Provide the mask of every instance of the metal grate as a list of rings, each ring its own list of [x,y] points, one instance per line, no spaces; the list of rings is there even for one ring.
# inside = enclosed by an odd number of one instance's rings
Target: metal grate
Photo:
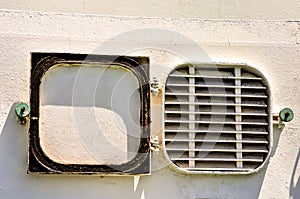
[[[244,66],[220,66],[211,65],[195,67],[194,65],[185,65],[172,71],[167,79],[165,93],[165,99],[164,142],[166,151],[171,161],[182,170],[191,171],[249,172],[254,170],[264,163],[269,153],[270,146],[269,139],[269,109],[268,89],[262,77],[250,71]]]

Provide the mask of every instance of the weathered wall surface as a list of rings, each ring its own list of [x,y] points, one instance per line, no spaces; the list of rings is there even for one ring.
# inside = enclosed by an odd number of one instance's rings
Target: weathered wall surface
[[[207,1],[199,0],[195,1],[191,0],[166,0],[162,1],[158,0],[150,0],[146,1],[142,0],[124,0],[120,1],[98,0],[78,0],[74,1],[70,0],[51,0],[47,1],[39,0],[27,0],[23,1],[15,0],[2,0],[0,3],[0,8],[16,10],[26,10],[52,12],[75,13],[95,14],[106,15],[130,16],[153,17],[178,18],[218,19],[227,19],[280,20],[295,20],[299,19],[300,5],[298,0],[288,0],[284,1],[280,0],[253,0],[249,1],[239,0],[213,0]]]
[[[298,116],[300,97],[300,68],[300,23],[296,21],[288,21],[284,20],[276,21],[226,20],[176,19],[136,17],[120,17],[77,14],[61,14],[27,11],[13,11],[1,10],[0,15],[0,54],[0,68],[1,72],[0,87],[0,198],[157,198],[279,198],[300,197],[300,166],[298,162],[300,155],[299,147],[300,139],[300,120]],[[274,127],[274,145],[272,155],[268,165],[257,173],[250,175],[231,176],[215,175],[182,175],[166,166],[166,160],[161,153],[152,156],[152,175],[139,178],[129,177],[64,176],[43,176],[26,174],[27,156],[27,128],[18,124],[14,111],[15,103],[19,101],[29,102],[30,60],[30,52],[54,52],[141,55],[150,57],[150,69],[151,77],[156,77],[163,83],[170,69],[185,61],[246,63],[259,69],[266,77],[270,83],[273,108],[274,112],[283,107],[289,107],[293,109],[296,115],[295,119],[286,125],[282,131]],[[160,126],[155,126],[153,134],[160,132]],[[270,12],[270,19],[283,19],[275,17],[275,13]],[[161,118],[158,114],[152,118],[157,123]],[[295,19],[296,13],[286,18]]]

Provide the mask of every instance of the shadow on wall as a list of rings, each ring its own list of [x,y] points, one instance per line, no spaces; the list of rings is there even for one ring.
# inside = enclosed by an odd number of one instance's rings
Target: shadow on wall
[[[28,126],[23,126],[17,123],[17,117],[14,111],[17,103],[14,103],[11,108],[7,116],[7,118],[0,136],[0,163],[1,161],[0,168],[0,198],[9,198],[10,193],[6,192],[9,190],[16,191],[15,197],[18,198],[20,197],[19,193],[22,192],[22,188],[18,190],[20,183],[14,182],[18,177],[21,183],[23,177],[26,172],[27,152],[27,136]],[[27,187],[24,183],[23,188]]]
[[[149,176],[142,176],[135,191],[133,177],[108,177],[86,176],[63,176],[55,175],[51,176],[39,175],[26,175],[27,155],[28,145],[27,141],[28,127],[19,125],[16,119],[15,108],[16,102],[11,108],[0,136],[0,198],[11,198],[15,199],[22,198],[42,198],[46,199],[55,198],[107,198],[114,199],[123,198],[138,199],[143,198],[150,199],[154,198],[158,199],[163,198],[252,198],[258,198],[265,178],[265,174],[268,169],[267,165],[258,173],[251,175],[232,176],[216,175],[204,175],[196,176],[182,175],[172,171],[168,168],[162,166],[166,160],[157,156],[153,158],[152,165],[153,173]],[[296,186],[291,186],[291,194],[294,198],[299,197],[299,178]],[[274,152],[280,136],[280,130],[274,127]],[[295,171],[298,163],[300,154],[298,154],[297,162],[295,166]]]
[[[124,176],[120,177],[79,176],[41,175],[29,175],[26,171],[27,167],[28,135],[28,126],[20,125],[17,121],[17,117],[15,113],[15,108],[18,103],[14,103],[11,107],[1,133],[0,136],[0,198],[10,199],[35,198],[51,199],[54,198],[60,199],[69,198],[107,198],[116,199],[121,198],[125,195],[129,198],[136,199],[140,199],[142,192],[134,191],[133,178]]]
[[[277,150],[279,141],[280,139],[281,134],[284,128],[285,127],[281,128],[278,128],[278,125],[273,125],[273,145],[272,150],[270,155],[271,155],[272,158],[275,154]]]
[[[300,148],[299,148],[296,161],[294,167],[291,180],[290,183],[290,197],[294,199],[299,198],[300,198],[300,175],[297,180],[297,182],[295,178],[296,178],[297,166],[299,170],[299,168],[298,165],[300,157]]]

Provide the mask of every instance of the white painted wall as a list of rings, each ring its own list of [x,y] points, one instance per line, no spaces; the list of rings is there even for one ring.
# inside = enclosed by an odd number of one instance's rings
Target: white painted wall
[[[248,1],[242,0],[170,0],[119,0],[117,1],[105,0],[50,0],[46,1],[42,0],[2,0],[0,3],[0,8],[16,10],[28,10],[50,12],[77,13],[108,15],[129,16],[154,17],[181,18],[222,19],[242,19],[265,20],[295,20],[299,19],[300,14],[300,5],[299,0],[252,0]]]
[[[0,15],[1,28],[0,33],[0,66],[1,70],[0,89],[0,164],[0,198],[159,198],[279,198],[300,197],[300,165],[298,161],[300,156],[299,146],[300,140],[299,130],[300,126],[299,112],[300,88],[299,70],[300,60],[300,26],[298,21],[273,21],[237,20],[169,19],[161,18],[162,13],[156,18],[103,16],[76,14],[59,14],[42,12],[1,10]],[[29,102],[30,58],[30,52],[55,52],[140,55],[149,56],[151,77],[157,77],[162,84],[169,71],[177,65],[185,61],[204,61],[246,63],[258,68],[269,80],[272,93],[272,100],[274,111],[287,106],[293,109],[296,115],[295,119],[286,125],[282,131],[274,128],[274,147],[269,164],[259,172],[251,175],[232,176],[214,175],[198,175],[192,176],[180,174],[168,167],[166,159],[160,153],[152,157],[152,175],[139,178],[129,177],[64,176],[50,176],[30,175],[26,174],[27,156],[27,128],[18,124],[14,111],[15,103],[19,101]],[[161,127],[160,106],[153,107],[153,134],[160,133]],[[6,4],[11,9],[20,9],[17,4]],[[294,15],[278,19],[297,19]],[[269,12],[271,19],[277,19],[273,13]],[[258,13],[256,17],[261,18]]]

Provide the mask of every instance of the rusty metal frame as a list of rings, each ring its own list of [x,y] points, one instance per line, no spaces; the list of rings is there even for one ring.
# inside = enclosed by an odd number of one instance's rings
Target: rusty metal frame
[[[64,53],[31,53],[31,74],[30,87],[31,91],[30,96],[30,103],[31,109],[29,133],[28,173],[51,174],[72,174],[95,175],[145,175],[150,174],[150,112],[150,97],[149,74],[149,59],[146,57],[136,57],[120,56],[100,55],[74,54]],[[130,70],[138,79],[140,87],[140,116],[141,134],[140,143],[137,155],[129,162],[118,165],[100,165],[78,164],[61,164],[50,159],[43,151],[40,143],[39,130],[39,117],[40,95],[40,86],[43,75],[52,67],[58,64],[63,64],[65,63],[70,64],[87,63],[107,65],[118,65]]]

